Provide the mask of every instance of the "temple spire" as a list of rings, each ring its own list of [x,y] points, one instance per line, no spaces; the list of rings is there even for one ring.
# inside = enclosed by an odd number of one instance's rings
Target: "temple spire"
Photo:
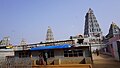
[[[109,32],[106,36],[108,39],[116,36],[120,35],[120,29],[118,25],[115,24],[117,23],[112,22],[111,26],[110,24]]]
[[[93,13],[93,11],[90,7],[87,13]]]
[[[25,39],[23,37],[20,43],[20,45],[26,45],[27,44]]]
[[[54,41],[53,33],[51,28],[50,27],[49,25],[48,28],[46,36],[46,42],[50,42]]]
[[[90,7],[88,11],[86,14],[85,18],[85,22],[84,35],[88,37],[93,37],[99,34],[101,37],[102,33],[102,32],[98,22],[94,14],[92,9]]]
[[[3,45],[8,46],[6,45],[10,45],[10,37],[8,36],[4,37],[0,42],[0,46]]]
[[[86,12],[85,20],[84,33],[84,37],[89,39],[89,43],[92,43],[97,44],[102,42],[102,32],[98,22],[96,18],[92,9],[90,7],[87,13]],[[96,47],[97,49],[97,46]]]

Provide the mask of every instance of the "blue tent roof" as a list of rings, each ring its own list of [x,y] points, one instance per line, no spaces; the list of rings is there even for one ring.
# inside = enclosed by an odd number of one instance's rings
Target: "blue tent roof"
[[[70,48],[72,46],[69,44],[64,44],[60,45],[50,46],[41,46],[34,48],[29,49],[32,51],[37,50],[42,50],[55,49],[59,49],[66,48]]]

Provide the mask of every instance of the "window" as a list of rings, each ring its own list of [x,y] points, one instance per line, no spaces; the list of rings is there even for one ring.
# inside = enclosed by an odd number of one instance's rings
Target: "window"
[[[94,29],[92,29],[92,32],[94,32]]]
[[[19,58],[23,57],[22,56],[20,52],[19,54]]]
[[[96,22],[96,20],[93,21]]]
[[[120,31],[116,28],[114,28],[114,33],[118,33]]]
[[[48,58],[53,57],[54,57],[54,51],[48,51]]]
[[[101,29],[98,30],[101,31]]]
[[[96,29],[94,29],[94,32],[96,32]]]
[[[99,31],[98,28],[97,31]]]
[[[91,33],[91,28],[90,31]]]
[[[96,27],[98,27],[98,24],[95,24]]]
[[[93,39],[93,42],[95,42],[95,39]]]
[[[83,56],[83,51],[80,49],[75,49],[73,50],[64,50],[64,57],[76,57]]]
[[[68,51],[66,49],[64,52],[64,57],[68,57]]]
[[[30,57],[31,54],[29,53],[19,53],[19,58]]]

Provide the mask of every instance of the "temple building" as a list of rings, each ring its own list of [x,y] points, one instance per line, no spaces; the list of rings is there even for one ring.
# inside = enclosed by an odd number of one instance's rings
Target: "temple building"
[[[92,50],[99,49],[100,49],[100,48],[102,41],[102,32],[98,22],[94,14],[92,9],[90,7],[87,13],[86,12],[85,20],[84,33],[84,38],[87,39],[88,39],[88,43],[92,46]]]
[[[104,41],[105,45],[106,43],[106,48],[104,49],[106,54],[108,54],[112,56],[117,60],[120,61],[120,29],[113,21],[111,25],[110,24],[109,33],[105,36]]]

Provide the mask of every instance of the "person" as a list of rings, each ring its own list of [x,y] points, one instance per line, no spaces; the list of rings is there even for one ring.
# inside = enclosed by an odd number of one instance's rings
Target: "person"
[[[96,52],[96,50],[93,50],[93,54],[97,53]]]
[[[39,57],[39,61],[40,65],[44,65],[45,64],[43,56],[40,54]]]
[[[47,61],[48,55],[46,51],[44,55],[44,60],[46,63],[47,66]]]
[[[97,48],[96,51],[97,56],[99,56],[99,50]]]

